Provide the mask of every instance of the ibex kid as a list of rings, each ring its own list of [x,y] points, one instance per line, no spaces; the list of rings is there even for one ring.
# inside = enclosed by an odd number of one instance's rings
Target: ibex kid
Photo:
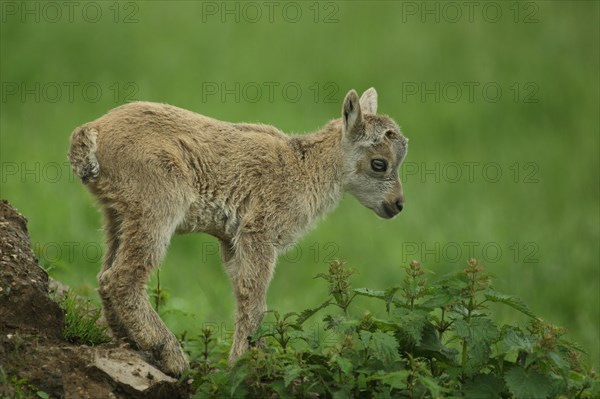
[[[177,340],[161,320],[148,301],[145,286],[152,270],[160,265],[173,233],[205,232],[219,239],[224,264],[231,281],[237,302],[234,339],[230,354],[231,363],[248,349],[248,339],[257,329],[266,310],[266,292],[273,273],[278,252],[298,239],[314,221],[337,205],[343,193],[348,192],[382,218],[392,218],[402,210],[404,201],[398,170],[407,150],[407,141],[394,121],[387,116],[377,115],[377,93],[372,87],[359,98],[354,89],[348,93],[343,102],[342,117],[331,121],[315,134],[289,136],[268,125],[223,122],[166,104],[135,102],[118,107],[98,119],[83,125],[73,132],[68,156],[75,172],[100,203],[105,217],[106,251],[98,280],[105,316],[115,337],[126,339],[151,356],[158,366],[168,374],[179,375],[188,368],[188,362]]]

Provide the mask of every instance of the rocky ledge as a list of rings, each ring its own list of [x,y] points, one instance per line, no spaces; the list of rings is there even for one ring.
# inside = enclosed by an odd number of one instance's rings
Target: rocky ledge
[[[27,219],[5,200],[0,200],[0,398],[18,396],[20,390],[31,390],[40,397],[59,398],[94,398],[174,399],[187,397],[185,390],[176,380],[166,375],[144,360],[142,356],[125,345],[114,343],[91,347],[69,343],[63,339],[62,332],[64,315],[62,309],[52,298],[52,286],[58,285],[51,282],[46,271],[39,266],[31,247],[31,243],[27,228]]]

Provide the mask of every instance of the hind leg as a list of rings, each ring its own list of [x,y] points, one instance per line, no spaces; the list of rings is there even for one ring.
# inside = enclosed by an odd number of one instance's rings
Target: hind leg
[[[125,215],[121,225],[120,241],[112,265],[100,276],[100,287],[101,295],[107,298],[118,321],[126,328],[129,339],[140,349],[150,354],[161,370],[172,375],[179,375],[189,367],[185,355],[173,333],[166,326],[151,306],[146,291],[146,284],[152,270],[157,267],[164,257],[170,239],[181,219],[182,211],[168,211],[176,208],[171,203],[169,207],[150,207],[147,211]]]
[[[114,262],[120,243],[121,217],[115,209],[108,206],[104,208],[105,223],[104,230],[106,243],[102,269],[98,276],[98,280],[100,281],[104,272],[111,268]],[[100,290],[99,291],[103,306],[103,314],[115,338],[120,339],[129,337],[125,327],[114,310],[109,296],[104,291]]]

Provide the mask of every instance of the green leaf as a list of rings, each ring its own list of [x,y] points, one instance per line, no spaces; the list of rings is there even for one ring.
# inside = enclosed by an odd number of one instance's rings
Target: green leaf
[[[325,323],[325,330],[332,330],[336,333],[345,333],[355,329],[353,328],[359,324],[359,320],[355,319],[350,319],[344,316],[340,315],[327,315],[322,319]]]
[[[482,317],[474,317],[468,322],[464,319],[459,319],[454,322],[454,328],[456,335],[466,341],[468,345],[468,351],[467,353],[469,370],[472,372],[477,371],[478,368],[486,364],[491,353],[491,344],[497,340],[499,336],[498,330],[495,324],[489,319]]]
[[[387,302],[392,302],[398,304],[402,302],[397,298],[394,297],[395,292],[398,290],[398,287],[392,287],[392,288],[384,291],[380,290],[375,290],[367,288],[357,288],[353,290],[357,295],[369,297],[374,298],[381,299]]]
[[[350,360],[340,356],[336,356],[335,361],[338,367],[339,367],[343,374],[349,374],[352,370],[353,369],[353,365],[351,361]]]
[[[431,285],[435,290],[447,290],[450,292],[459,293],[468,286],[468,283],[466,275],[464,272],[457,272],[443,276],[439,279],[433,282]]]
[[[528,372],[519,367],[515,367],[505,373],[505,381],[510,391],[515,397],[515,399],[544,399],[549,396],[551,389],[551,381],[547,376],[536,371],[531,370]]]
[[[330,330],[337,331],[339,327],[346,319],[344,316],[340,315],[334,315],[328,314],[323,317],[323,321],[325,324],[325,328],[326,330]]]
[[[372,333],[368,331],[364,330],[362,330],[359,332],[359,336],[364,348],[369,348],[370,346],[370,342],[372,337]]]
[[[446,362],[452,364],[457,353],[456,349],[451,349],[444,346],[440,340],[439,335],[434,325],[428,322],[422,330],[422,339],[420,345],[414,348],[414,352],[416,355],[423,356],[427,358],[435,358]]]
[[[491,289],[487,289],[484,293],[485,298],[491,302],[502,303],[511,307],[528,316],[534,318],[538,317],[530,311],[526,304],[519,299],[517,297],[501,293]]]
[[[584,354],[587,354],[586,350],[578,343],[570,340],[564,337],[558,338],[558,342],[563,345],[567,348],[575,350]]]
[[[301,312],[298,316],[295,322],[295,324],[299,326],[303,324],[307,319],[311,317],[320,310],[330,305],[331,302],[329,300],[315,308],[311,309],[307,309]]]
[[[554,351],[550,351],[547,355],[552,361],[555,365],[558,368],[565,379],[568,378],[569,365],[567,361],[558,353]]]
[[[46,392],[42,391],[38,391],[37,390],[36,395],[39,397],[43,399],[48,399],[49,397],[49,396]]]
[[[398,358],[398,343],[394,336],[390,334],[382,332],[378,332],[372,333],[368,331],[362,330],[359,334],[364,347],[369,349],[373,357],[381,361],[385,364],[390,364]]]
[[[289,393],[287,389],[286,390],[287,385],[285,385],[283,381],[275,381],[271,383],[270,382],[269,386],[273,391],[277,393],[277,398],[282,399],[290,399],[294,397],[293,395]]]
[[[502,332],[503,338],[502,343],[505,347],[505,354],[514,351],[524,351],[528,353],[532,353],[536,340],[534,337],[527,335],[517,327],[509,326],[505,326]]]
[[[399,370],[399,371],[380,373],[371,375],[366,378],[367,381],[372,381],[376,380],[390,386],[391,388],[400,389],[406,388],[407,379],[411,373],[407,370]]]
[[[293,364],[285,368],[284,379],[284,383],[285,387],[288,387],[292,381],[299,377],[301,374],[302,370],[300,366],[296,364]]]
[[[435,379],[428,376],[420,375],[419,375],[418,379],[427,389],[431,395],[432,398],[441,398],[442,393],[445,389],[443,387],[439,385]]]
[[[380,360],[385,364],[389,364],[398,358],[398,343],[396,339],[391,335],[387,333],[381,332],[375,332],[373,334],[371,343],[374,350],[373,351],[374,356]]]
[[[399,323],[393,321],[382,319],[377,318],[373,318],[372,321],[375,326],[379,329],[383,331],[394,331],[400,328],[401,327]]]
[[[492,374],[477,374],[468,380],[463,386],[463,392],[466,398],[491,399],[495,399],[500,397],[500,395],[504,388],[504,381],[500,378],[497,377]]]
[[[230,377],[231,378],[230,383],[230,397],[234,397],[240,385],[244,380],[248,374],[248,370],[245,368],[239,368],[233,372]]]
[[[446,291],[434,291],[435,293],[429,298],[419,305],[428,308],[437,308],[444,307],[450,305],[454,303],[458,300],[458,294],[454,294]]]
[[[478,341],[493,342],[499,338],[499,332],[497,327],[493,322],[493,321],[485,317],[474,317],[468,322],[464,319],[459,319],[454,322],[454,328],[456,335],[462,338],[467,338],[473,341]]]
[[[395,298],[395,293],[401,288],[398,286],[387,288],[384,293],[384,298],[386,306],[386,311],[389,315],[390,310],[390,306],[392,302]]]
[[[349,391],[346,389],[341,389],[343,390],[335,391],[332,396],[333,398],[334,399],[347,399],[349,396]]]
[[[394,317],[399,320],[402,331],[409,335],[417,346],[421,343],[423,329],[429,320],[430,315],[427,311],[417,310],[411,311],[405,308],[397,308],[394,313]]]
[[[468,362],[469,371],[471,372],[478,371],[480,367],[483,367],[488,361],[492,351],[489,343],[484,341],[474,341],[469,344],[467,356]]]

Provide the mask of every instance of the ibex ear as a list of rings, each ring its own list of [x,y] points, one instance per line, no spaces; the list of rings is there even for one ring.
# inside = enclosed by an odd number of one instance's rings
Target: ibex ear
[[[344,100],[342,111],[343,129],[343,134],[350,139],[357,139],[362,133],[363,124],[361,108],[358,96],[355,90],[349,91]]]
[[[376,114],[377,112],[378,100],[378,96],[376,90],[372,87],[364,92],[360,98],[360,105],[363,112],[367,113]]]

